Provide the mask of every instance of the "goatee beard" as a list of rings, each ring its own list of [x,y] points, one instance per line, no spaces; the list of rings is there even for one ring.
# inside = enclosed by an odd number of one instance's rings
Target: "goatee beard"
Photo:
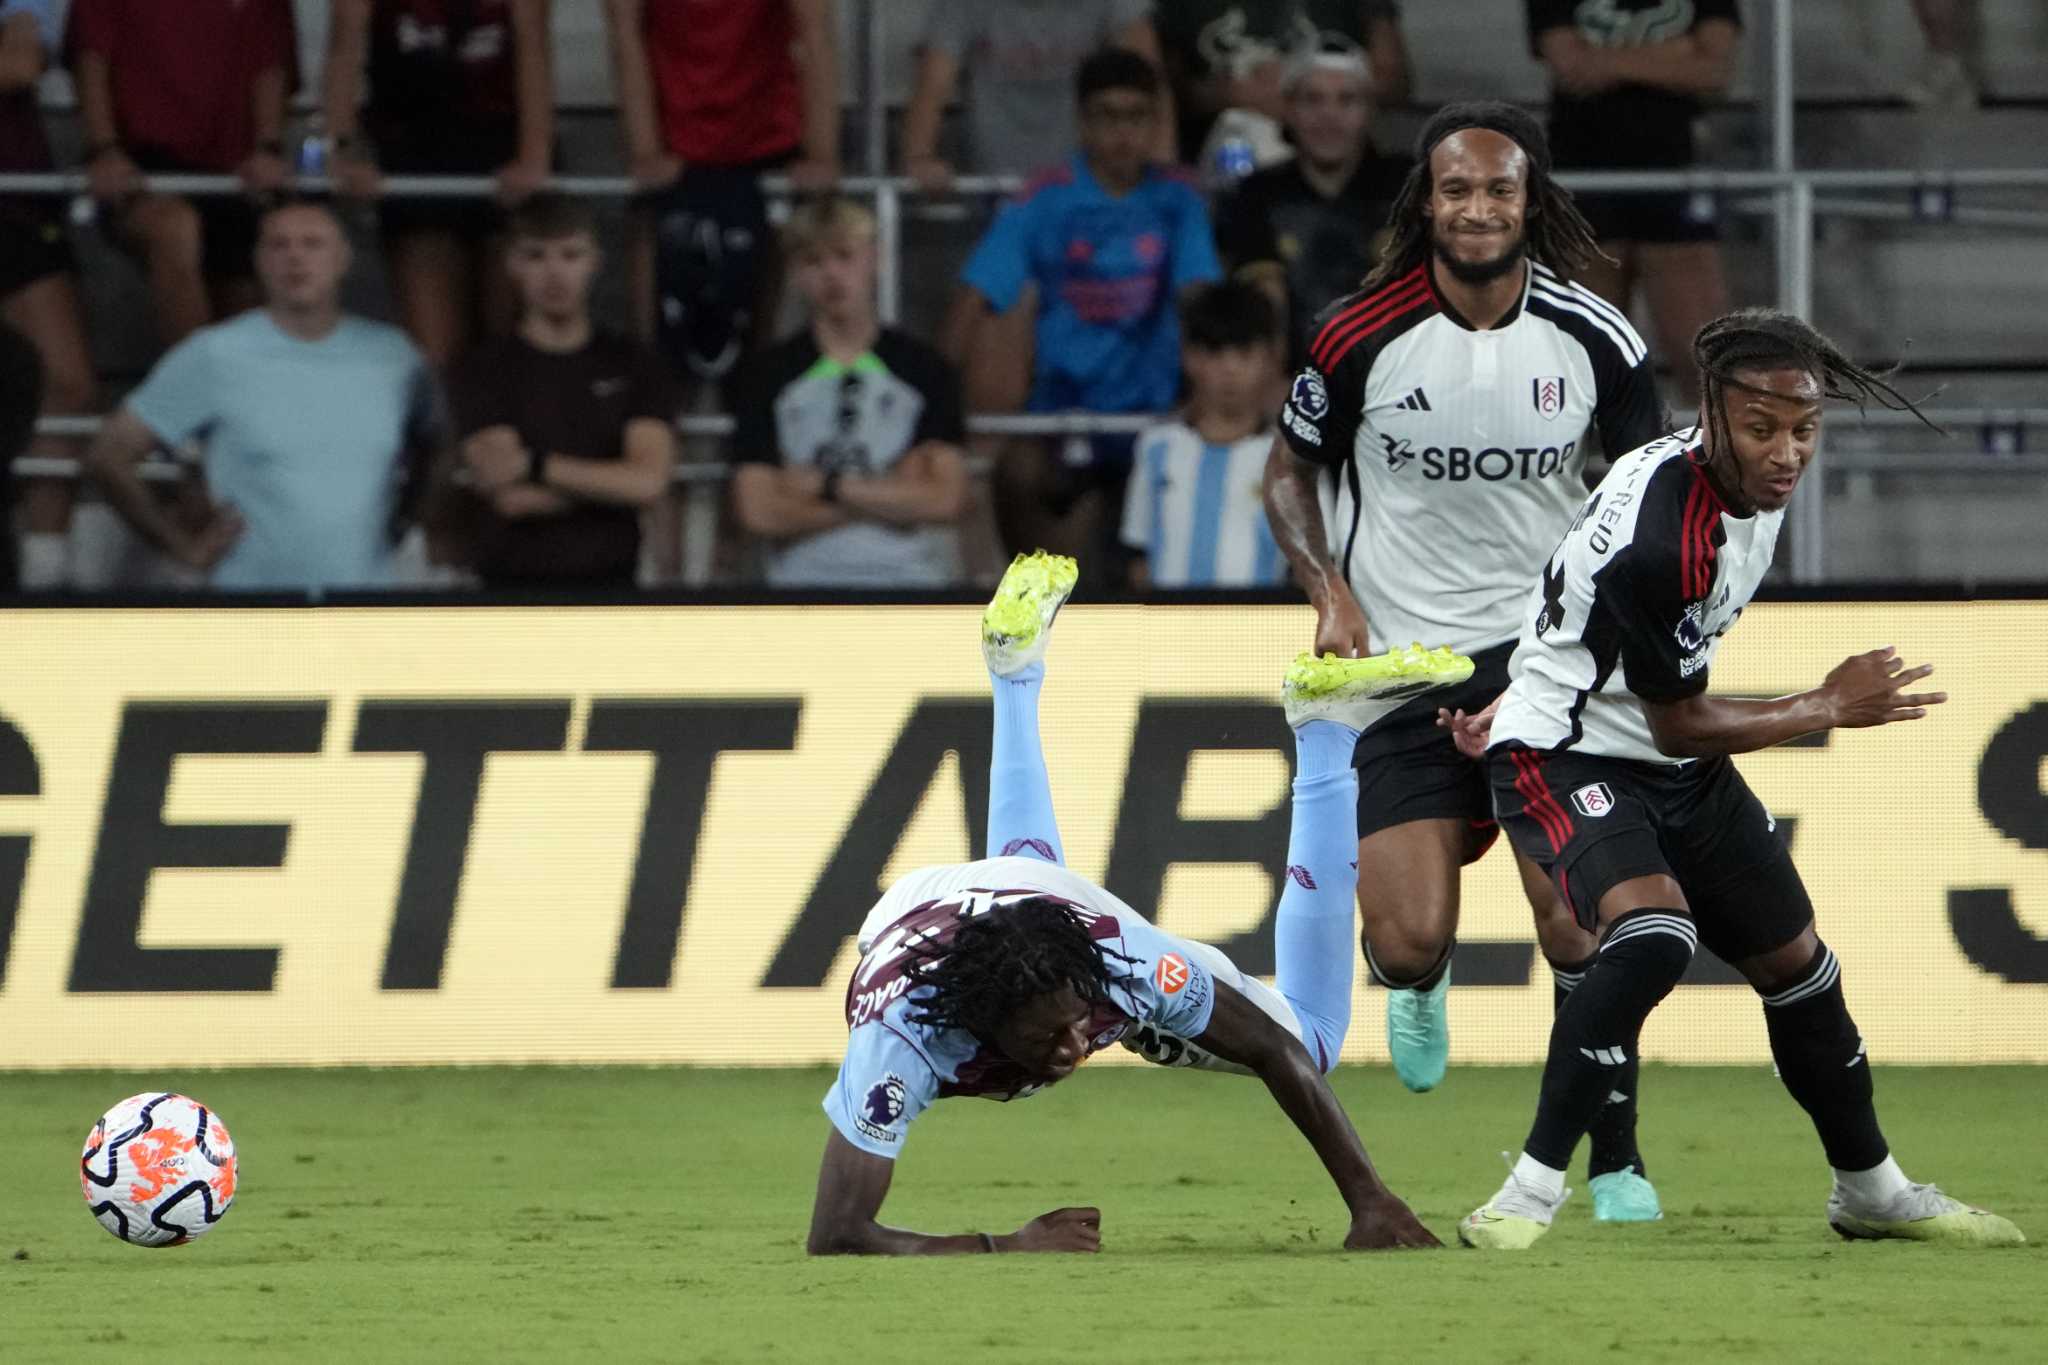
[[[1435,257],[1453,277],[1463,284],[1478,286],[1492,283],[1520,265],[1526,253],[1527,245],[1526,238],[1519,239],[1498,258],[1482,262],[1468,262],[1459,260],[1450,253],[1440,238],[1432,238]]]

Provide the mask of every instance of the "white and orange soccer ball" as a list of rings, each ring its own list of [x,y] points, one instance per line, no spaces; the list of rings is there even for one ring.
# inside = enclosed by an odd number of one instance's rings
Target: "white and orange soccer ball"
[[[88,1136],[81,1160],[81,1184],[87,1206],[103,1228],[126,1243],[152,1247],[178,1245],[203,1235],[219,1222],[235,1199],[237,1160],[233,1142],[220,1118],[196,1100],[172,1092],[150,1092],[125,1098],[99,1119]]]

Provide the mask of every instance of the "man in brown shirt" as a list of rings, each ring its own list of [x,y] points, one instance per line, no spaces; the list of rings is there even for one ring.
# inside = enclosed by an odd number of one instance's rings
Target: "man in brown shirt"
[[[601,259],[587,207],[561,195],[543,192],[527,200],[511,213],[508,264],[520,300],[521,316],[512,336],[483,344],[450,377],[451,401],[473,510],[481,510],[474,565],[486,585],[629,586],[634,580],[640,547],[639,511],[667,493],[675,460],[674,401],[665,367],[650,349],[592,327],[589,292]]]

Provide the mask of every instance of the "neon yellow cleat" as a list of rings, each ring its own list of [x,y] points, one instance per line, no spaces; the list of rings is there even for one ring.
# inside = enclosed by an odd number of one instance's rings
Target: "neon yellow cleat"
[[[1511,1171],[1505,1183],[1490,1201],[1464,1218],[1459,1225],[1459,1239],[1465,1246],[1485,1250],[1526,1250],[1548,1231],[1556,1212],[1573,1192],[1565,1187],[1554,1201],[1522,1181]]]
[[[1466,681],[1473,675],[1474,661],[1443,646],[1429,651],[1417,644],[1361,659],[1303,653],[1289,666],[1282,686],[1289,725],[1317,719],[1331,720],[1359,729],[1389,709],[1384,703],[1405,699]]]
[[[998,677],[1011,675],[1042,659],[1054,618],[1075,587],[1079,568],[1073,558],[1040,551],[1018,555],[1007,569],[982,617],[982,648],[988,668]]]
[[[2025,1244],[2025,1235],[2008,1219],[1954,1199],[1932,1185],[1914,1184],[1880,1209],[1852,1212],[1839,1190],[1831,1194],[1827,1210],[1828,1224],[1847,1240],[1903,1239],[1952,1245],[1993,1246]]]

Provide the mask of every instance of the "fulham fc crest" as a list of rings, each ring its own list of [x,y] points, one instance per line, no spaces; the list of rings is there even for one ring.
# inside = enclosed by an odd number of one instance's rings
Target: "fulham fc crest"
[[[1564,408],[1564,379],[1560,376],[1544,376],[1533,379],[1532,384],[1533,405],[1537,413],[1547,420],[1555,419]]]
[[[1594,818],[1603,817],[1612,810],[1613,800],[1610,788],[1604,783],[1593,783],[1573,791],[1570,799],[1575,808],[1583,815]]]

